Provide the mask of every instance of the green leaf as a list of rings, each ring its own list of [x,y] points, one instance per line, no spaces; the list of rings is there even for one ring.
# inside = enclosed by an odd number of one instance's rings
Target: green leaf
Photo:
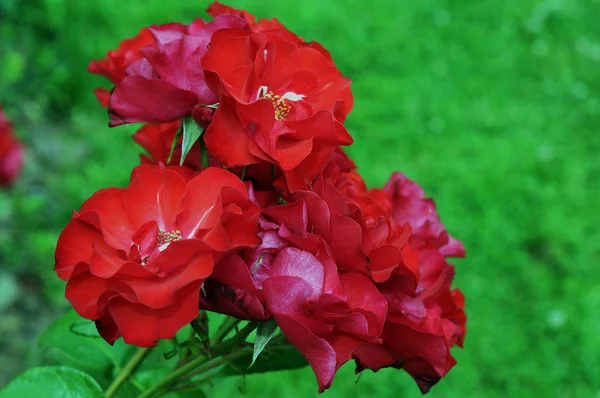
[[[186,157],[189,152],[196,141],[200,138],[204,131],[193,119],[190,115],[183,120],[183,131],[182,152],[181,156],[180,165],[183,165]]]
[[[86,319],[80,319],[82,320],[77,320],[72,323],[69,328],[69,331],[77,336],[93,338],[101,338],[98,332],[94,322]]]
[[[253,366],[257,358],[271,339],[278,328],[277,324],[274,319],[272,319],[260,323],[257,328],[256,337],[254,345],[254,350],[252,356],[252,361],[248,368]]]
[[[183,122],[172,141],[170,150],[169,155],[167,161],[167,165],[171,164],[172,157],[180,137],[181,137],[183,130]]]
[[[90,374],[102,383],[104,375],[109,374],[112,367],[118,368],[129,351],[129,347],[125,343],[118,341],[112,346],[105,342],[98,334],[92,321],[85,320],[72,310],[55,321],[38,339],[38,344],[42,349],[47,360],[52,363],[57,363],[78,369]]]
[[[90,375],[78,370],[66,367],[34,367],[17,376],[7,387],[0,392],[0,398],[34,397],[55,398],[75,397],[96,398],[100,398],[104,397],[104,393],[99,385]]]
[[[302,354],[291,344],[273,344],[265,348],[262,353],[255,361],[251,368],[248,369],[248,365],[252,360],[253,353],[233,360],[219,372],[219,376],[236,376],[244,374],[264,373],[274,371],[298,369],[307,366],[308,363]]]

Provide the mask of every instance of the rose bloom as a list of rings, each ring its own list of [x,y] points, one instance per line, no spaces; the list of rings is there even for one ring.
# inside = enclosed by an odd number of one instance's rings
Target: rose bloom
[[[287,188],[291,191],[307,188],[321,171],[339,145],[351,145],[352,139],[342,124],[352,107],[353,100],[349,80],[339,72],[328,53],[319,46],[312,46],[296,38],[291,38],[280,29],[257,30],[252,25],[246,29],[224,29],[215,33],[210,43],[210,48],[202,60],[209,85],[222,93],[219,106],[205,135],[205,142],[210,152],[228,167],[265,162],[278,166],[283,172]]]
[[[330,181],[319,178],[311,191],[298,191],[284,198],[286,204],[272,204],[264,208],[259,224],[262,243],[256,247],[231,254],[219,262],[207,286],[203,302],[209,309],[246,319],[264,319],[269,314],[274,317],[287,339],[305,356],[315,373],[321,391],[329,387],[336,372],[340,366],[354,357],[354,351],[367,344],[380,345],[388,307],[386,298],[376,283],[397,275],[405,279],[409,288],[416,289],[419,269],[417,261],[408,244],[411,228],[396,226],[390,214],[381,209],[375,211],[371,205],[362,210],[355,201],[342,195]]]
[[[263,320],[273,316],[285,336],[306,358],[315,373],[320,391],[328,389],[338,368],[351,359],[354,350],[365,343],[379,343],[387,309],[386,300],[366,274],[358,272],[348,272],[340,273],[330,254],[326,244],[322,241],[315,242],[318,246],[307,245],[304,251],[280,236],[284,227],[263,218],[260,235],[262,242],[259,246],[230,254],[217,263],[213,274],[205,286],[203,301],[203,307],[243,319]],[[308,229],[307,220],[298,219],[298,227]]]
[[[455,268],[445,260],[445,255],[464,255],[462,245],[448,234],[438,217],[433,201],[424,197],[423,191],[416,183],[396,172],[384,189],[367,189],[353,163],[340,151],[336,151],[332,160],[310,191],[299,191],[284,197],[285,204],[266,204],[259,222],[262,243],[256,247],[240,250],[221,259],[207,283],[203,303],[207,308],[243,319],[264,320],[271,316],[276,319],[286,337],[307,359],[314,371],[321,391],[329,387],[336,371],[344,362],[355,359],[358,372],[368,368],[376,371],[385,367],[402,368],[416,380],[422,391],[427,391],[456,364],[449,348],[463,343],[465,331],[464,297],[458,289],[450,290]]]
[[[6,118],[1,108],[0,109],[0,186],[9,186],[17,177],[21,170],[23,159],[23,148],[13,134],[13,126]]]
[[[396,223],[409,223],[413,232],[408,241],[416,252],[419,264],[419,278],[416,289],[401,275],[394,275],[377,286],[388,302],[388,312],[382,335],[382,344],[365,344],[354,351],[353,355],[357,363],[357,372],[367,368],[376,371],[384,367],[402,368],[414,378],[422,391],[426,392],[443,377],[456,363],[449,350],[455,345],[462,347],[466,330],[466,316],[464,312],[464,295],[457,289],[451,290],[451,285],[455,272],[454,267],[446,261],[446,257],[463,257],[465,252],[461,243],[449,235],[439,218],[433,201],[424,197],[423,188],[397,171],[382,190],[371,190],[388,208]]]
[[[130,185],[126,188],[110,188],[99,191],[86,201],[68,224],[59,238],[55,256],[55,269],[60,279],[67,280],[66,297],[81,316],[95,321],[100,334],[110,344],[122,336],[126,343],[147,347],[156,344],[159,339],[171,339],[179,329],[189,323],[198,315],[199,296],[202,283],[212,272],[215,259],[226,250],[255,245],[257,241],[256,229],[258,210],[248,199],[248,188],[238,177],[221,168],[208,168],[197,175],[187,168],[143,165],[133,169]]]
[[[139,48],[142,57],[125,70],[125,77],[116,85],[110,96],[108,107],[110,119],[109,126],[117,126],[122,124],[141,122],[158,124],[172,122],[185,116],[194,114],[200,124],[205,118],[202,108],[208,104],[215,104],[219,99],[218,94],[207,86],[201,62],[213,34],[220,29],[242,27],[246,26],[246,22],[241,18],[230,15],[223,15],[207,23],[199,18],[183,32],[176,30],[163,30],[149,29],[155,41],[153,45]]]
[[[117,49],[108,51],[103,59],[91,61],[88,66],[88,72],[103,76],[110,80],[115,85],[121,82],[126,76],[126,69],[135,62],[142,58],[141,48],[147,46],[154,44],[154,38],[150,29],[157,31],[171,31],[187,32],[187,26],[177,23],[168,23],[170,24],[156,25],[142,28],[137,35],[131,38],[123,40],[119,45]],[[97,88],[94,92],[98,100],[102,106],[107,107],[110,95],[110,91],[102,88]]]

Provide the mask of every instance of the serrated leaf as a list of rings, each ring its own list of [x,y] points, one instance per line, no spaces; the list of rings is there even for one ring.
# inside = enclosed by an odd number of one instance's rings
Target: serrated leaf
[[[264,349],[273,336],[277,330],[278,327],[276,321],[272,319],[259,323],[257,328],[256,335],[256,339],[254,345],[254,349],[252,357],[252,361],[248,368],[252,367],[260,354]]]
[[[186,157],[189,152],[196,141],[200,138],[204,131],[193,119],[190,115],[183,120],[183,131],[182,152],[181,156],[180,165],[183,165]]]
[[[11,381],[7,387],[0,392],[0,398],[33,397],[55,398],[74,397],[99,398],[104,397],[104,393],[98,383],[89,375],[79,370],[66,367],[35,367],[26,371]]]

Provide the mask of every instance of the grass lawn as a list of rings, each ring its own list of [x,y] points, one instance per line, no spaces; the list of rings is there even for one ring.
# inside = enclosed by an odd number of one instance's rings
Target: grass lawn
[[[304,39],[318,41],[329,49],[341,71],[352,79],[356,105],[346,124],[356,141],[349,151],[371,186],[381,186],[396,168],[422,184],[428,194],[432,196],[449,231],[465,243],[468,258],[457,261],[456,285],[465,293],[469,320],[465,349],[453,351],[459,363],[431,392],[430,397],[592,397],[600,393],[600,231],[598,213],[600,198],[600,0],[484,0],[477,2],[418,0],[406,1],[310,0],[286,2],[230,0],[231,5],[244,8],[261,17],[276,17]],[[28,350],[39,331],[68,305],[62,297],[64,285],[53,275],[53,252],[58,235],[74,210],[96,190],[112,185],[123,186],[137,162],[137,149],[130,139],[133,126],[109,130],[103,109],[96,102],[91,91],[105,82],[85,72],[88,60],[99,57],[144,25],[173,21],[188,22],[203,13],[209,2],[196,0],[97,1],[33,0],[23,7],[17,0],[3,0],[0,6],[0,100],[28,147],[26,172],[14,191],[0,195],[0,295],[0,386],[39,358]],[[352,364],[341,369],[326,397],[379,396],[420,397],[415,383],[404,372],[389,370],[364,374],[357,385]],[[246,396],[316,397],[317,386],[310,369],[247,377]],[[242,385],[242,378],[223,379],[207,390],[210,397],[231,397]]]

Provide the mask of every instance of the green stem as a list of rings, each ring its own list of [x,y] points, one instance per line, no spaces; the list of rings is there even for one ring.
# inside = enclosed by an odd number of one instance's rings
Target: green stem
[[[152,348],[139,348],[133,356],[121,371],[105,392],[105,397],[108,398],[112,397],[117,391],[126,381],[149,353]]]
[[[224,354],[228,352],[242,344],[246,339],[251,332],[258,326],[258,322],[254,321],[250,322],[241,330],[234,336],[228,340],[224,341],[213,348],[213,352],[214,356],[219,356]]]
[[[219,326],[216,332],[211,341],[211,344],[214,345],[220,343],[227,335],[230,331],[234,329],[236,325],[241,321],[237,319],[232,317],[227,317]]]
[[[149,398],[166,388],[175,384],[181,379],[188,380],[193,376],[214,368],[226,363],[232,360],[253,351],[253,347],[244,347],[234,352],[230,352],[244,342],[247,337],[257,326],[259,322],[249,322],[242,330],[233,337],[213,347],[213,351],[215,358],[209,360],[206,356],[200,356],[195,358],[178,368],[174,370],[158,383],[142,394],[137,398]]]
[[[207,356],[199,356],[182,366],[178,368],[173,371],[158,383],[140,395],[138,398],[146,398],[150,397],[175,381],[180,377],[193,370],[199,366],[203,363],[207,361]]]
[[[185,375],[185,379],[189,379],[197,375],[205,372],[227,363],[232,360],[252,352],[253,348],[251,347],[245,347],[237,351],[223,356],[217,357],[205,363],[197,368],[189,372]]]
[[[215,358],[207,362],[204,356],[196,358],[183,366],[177,369],[168,375],[162,380],[151,388],[143,393],[137,398],[150,398],[165,388],[175,383],[180,379],[188,379],[194,375],[213,369],[226,363],[231,360],[247,354],[250,351],[251,347],[246,348],[227,355]]]

